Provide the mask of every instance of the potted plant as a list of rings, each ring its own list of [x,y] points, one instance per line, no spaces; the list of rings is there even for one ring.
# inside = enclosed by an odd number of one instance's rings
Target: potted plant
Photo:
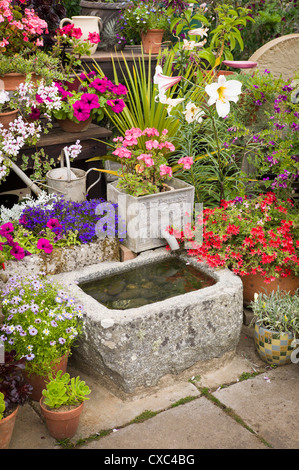
[[[299,285],[299,266],[298,247],[299,223],[298,214],[291,201],[279,201],[272,192],[254,197],[247,196],[243,198],[239,197],[229,201],[222,201],[220,207],[204,209],[187,237],[191,244],[188,252],[191,256],[196,256],[198,261],[206,262],[212,268],[230,268],[233,272],[241,277],[243,284],[243,297],[245,302],[252,301],[255,293],[280,289],[294,293]],[[203,241],[201,245],[195,241],[197,230],[203,229]],[[177,233],[178,241],[187,240],[183,233]]]
[[[17,353],[17,358],[26,357],[25,372],[26,380],[34,387],[31,398],[38,401],[50,373],[60,369],[66,371],[68,357],[71,353],[71,348],[82,328],[83,308],[58,285],[54,284],[49,278],[38,275],[25,277],[11,276],[3,289],[1,294],[4,322],[1,328],[1,339],[4,343],[13,346]],[[49,246],[46,239],[41,238],[40,243],[46,251]]]
[[[4,358],[4,363],[0,363],[0,449],[7,449],[10,443],[19,407],[25,404],[31,392],[32,387],[26,383],[23,374],[23,369],[25,368],[24,359],[16,360],[16,352],[13,350],[9,352],[6,350]]]
[[[127,234],[123,243],[134,252],[138,253],[147,249],[165,245],[167,235],[165,229],[169,223],[161,221],[162,211],[166,220],[169,215],[164,206],[177,205],[175,219],[180,225],[187,209],[191,215],[193,210],[194,192],[193,186],[173,177],[172,168],[168,164],[167,158],[175,149],[174,145],[167,139],[167,128],[160,133],[156,128],[147,128],[143,130],[139,128],[127,129],[124,137],[118,137],[114,139],[116,148],[112,153],[122,165],[116,174],[120,179],[107,185],[107,200],[118,204],[118,214],[121,219],[127,221]],[[178,160],[178,166],[190,167],[193,163],[192,158],[186,157]],[[158,212],[155,218],[155,225],[148,212],[153,206]],[[133,224],[135,216],[138,227]],[[186,203],[185,212],[182,208]]]
[[[79,376],[71,379],[68,373],[63,374],[60,370],[55,377],[51,377],[51,379],[42,393],[43,395],[40,400],[40,405],[41,411],[45,419],[50,435],[57,439],[65,439],[73,437],[77,430],[81,413],[83,409],[84,401],[90,399],[86,397],[91,391],[84,381],[80,380]]]
[[[36,15],[35,10],[26,8],[23,11],[20,5],[15,2],[9,0],[0,4],[0,14],[3,19],[0,25],[0,35],[1,63],[4,57],[4,65],[7,60],[15,56],[15,59],[22,61],[23,58],[34,55],[38,48],[42,46],[43,42],[41,36],[47,29],[47,23]],[[10,91],[14,86],[10,86],[5,83],[5,89]],[[0,68],[0,74],[4,73]]]
[[[11,101],[9,92],[5,90],[0,90],[0,124],[2,124],[3,128],[7,129],[9,127],[9,123],[15,120],[19,112],[17,104],[15,104]]]
[[[298,341],[299,327],[299,290],[293,296],[288,292],[279,290],[273,291],[269,294],[263,293],[255,294],[254,299],[250,306],[252,309],[254,316],[252,321],[255,325],[255,333],[254,337],[255,343],[259,355],[267,364],[283,365],[291,362],[291,356],[295,346]]]
[[[125,9],[123,10],[119,20],[120,38],[126,41],[127,44],[137,44],[142,42],[144,52],[158,53],[160,49],[164,33],[170,29],[170,19],[165,8],[160,6],[157,1],[152,0],[141,2],[134,0],[127,4]]]
[[[71,132],[83,131],[87,129],[93,119],[96,119],[99,123],[105,116],[104,110],[108,107],[115,113],[121,113],[125,106],[124,99],[127,93],[126,87],[121,84],[116,85],[105,77],[99,76],[94,72],[87,73],[83,72],[80,76],[82,83],[81,91],[68,91],[65,87],[58,83],[56,85],[59,91],[62,101],[61,107],[57,110],[53,109],[52,114],[58,121],[63,130]]]

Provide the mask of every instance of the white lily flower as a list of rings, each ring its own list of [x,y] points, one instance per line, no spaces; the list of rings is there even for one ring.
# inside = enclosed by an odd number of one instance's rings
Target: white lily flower
[[[208,36],[207,34],[208,28],[204,28],[200,27],[200,28],[193,29],[189,31],[188,32],[189,35],[198,35],[202,37],[207,36]]]
[[[157,97],[160,102],[168,106],[167,109],[168,114],[170,115],[172,108],[176,106],[184,101],[184,98],[178,98],[174,99],[170,98],[167,98],[164,92],[162,90]]]
[[[201,123],[203,118],[204,112],[201,108],[197,107],[194,103],[190,102],[189,102],[186,107],[186,110],[182,113],[185,114],[186,121],[189,123],[196,121],[200,123],[200,121]]]
[[[165,93],[166,90],[177,83],[182,79],[182,76],[180,76],[170,77],[162,74],[162,67],[158,65],[155,70],[155,74],[153,78],[154,84],[158,84],[159,93],[161,92]]]
[[[226,81],[225,75],[220,75],[217,82],[205,86],[205,91],[210,97],[208,101],[208,105],[210,106],[216,103],[216,108],[217,112],[220,117],[225,117],[229,114],[230,108],[230,101],[238,102],[239,96],[238,96],[241,92],[242,83],[237,80],[230,80]]]
[[[195,41],[189,41],[185,39],[183,39],[183,50],[192,50],[198,47],[203,47],[203,46],[206,42],[206,40],[201,41],[201,42],[196,43]]]

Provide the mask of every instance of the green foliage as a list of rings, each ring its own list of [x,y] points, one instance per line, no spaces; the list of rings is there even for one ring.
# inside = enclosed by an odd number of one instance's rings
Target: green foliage
[[[85,399],[86,400],[90,399],[85,396],[92,392],[91,391],[84,381],[81,381],[79,375],[75,378],[70,378],[70,375],[68,373],[62,374],[61,370],[57,372],[56,377],[50,376],[50,380],[46,387],[42,393],[44,397],[44,404],[52,408],[59,408],[64,405],[74,405],[82,403]]]
[[[63,4],[66,10],[66,17],[71,18],[72,16],[76,16],[80,15],[80,11],[81,9],[80,4],[80,0],[62,0],[62,4]]]
[[[267,328],[280,333],[281,334],[288,332],[293,332],[295,338],[299,333],[299,289],[293,296],[289,292],[281,291],[278,287],[277,291],[273,291],[269,294],[263,293],[256,294],[253,302],[250,303],[254,314],[253,322],[260,322],[261,325]]]
[[[62,80],[66,77],[61,73],[59,65],[59,59],[39,50],[33,55],[28,57],[24,56],[20,53],[10,57],[5,56],[4,54],[0,56],[0,76],[14,72],[24,74],[34,73],[38,76],[40,76],[45,79],[46,84],[50,84],[54,80]]]
[[[146,129],[147,128],[155,128],[161,133],[165,127],[165,121],[167,117],[167,111],[166,107],[155,99],[156,95],[155,87],[153,83],[152,68],[152,59],[150,54],[147,63],[143,55],[136,59],[132,53],[133,59],[132,71],[124,56],[118,63],[120,69],[120,73],[117,72],[115,63],[112,57],[112,62],[114,74],[114,80],[117,85],[120,82],[124,83],[128,91],[126,102],[126,106],[120,114],[113,113],[110,109],[104,109],[112,123],[120,134],[124,136],[127,129],[134,128]],[[163,73],[171,75],[173,54],[170,51],[163,66]],[[169,139],[178,132],[178,122],[174,120],[167,124],[168,134]],[[98,64],[94,61],[94,68],[103,76],[105,75]]]
[[[4,394],[0,392],[0,422],[2,419],[4,414],[5,408]]]

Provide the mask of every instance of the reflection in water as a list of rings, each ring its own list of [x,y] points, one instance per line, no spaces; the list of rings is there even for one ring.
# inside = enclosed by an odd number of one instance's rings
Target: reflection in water
[[[79,285],[83,291],[110,309],[117,309],[124,310],[138,307],[207,287],[213,285],[216,281],[209,276],[183,261],[177,258],[173,258],[165,260],[147,264],[122,273],[91,281]]]

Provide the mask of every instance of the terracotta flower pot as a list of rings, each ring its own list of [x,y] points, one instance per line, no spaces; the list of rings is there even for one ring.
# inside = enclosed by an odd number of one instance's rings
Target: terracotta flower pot
[[[19,111],[18,109],[3,113],[0,113],[0,122],[3,126],[3,128],[8,129],[9,127],[10,122],[12,122],[17,118]]]
[[[77,406],[74,406],[73,408],[66,411],[62,411],[59,409],[55,410],[51,410],[46,407],[43,403],[44,397],[40,398],[40,405],[41,411],[45,419],[48,430],[51,436],[55,438],[60,440],[69,438],[73,437],[77,430],[79,423],[81,413],[82,413],[84,402]]]
[[[142,42],[143,49],[145,53],[159,53],[161,46],[164,33],[164,29],[151,29],[144,33],[141,34]]]
[[[16,90],[18,86],[26,81],[26,76],[25,74],[17,73],[9,73],[2,76],[0,76],[0,80],[2,80],[4,84],[4,89],[7,91],[12,91]],[[41,79],[41,77],[36,75],[33,72],[31,80],[35,82]]]
[[[86,121],[82,121],[78,123],[75,122],[67,118],[68,119],[61,120],[57,119],[57,121],[62,130],[66,132],[76,133],[77,132],[82,132],[86,131],[89,127],[92,121],[92,116],[90,116]]]
[[[12,436],[16,418],[18,411],[19,407],[17,407],[11,414],[1,420],[0,421],[0,449],[8,449]]]
[[[258,274],[252,274],[246,275],[241,277],[243,285],[243,298],[244,302],[248,303],[254,300],[254,293],[265,293],[269,294],[272,291],[276,291],[279,286],[279,290],[289,291],[293,294],[299,286],[299,276],[288,276],[285,278],[280,277],[269,283],[264,283],[264,278],[261,274],[257,273]]]
[[[25,370],[24,375],[27,383],[29,383],[33,388],[32,392],[29,397],[32,401],[39,401],[42,396],[42,390],[46,388],[47,377],[34,374],[28,374]],[[52,374],[55,375],[58,370],[62,370],[64,374],[67,368],[68,356],[64,354],[61,358],[59,362],[54,364],[52,370]]]

